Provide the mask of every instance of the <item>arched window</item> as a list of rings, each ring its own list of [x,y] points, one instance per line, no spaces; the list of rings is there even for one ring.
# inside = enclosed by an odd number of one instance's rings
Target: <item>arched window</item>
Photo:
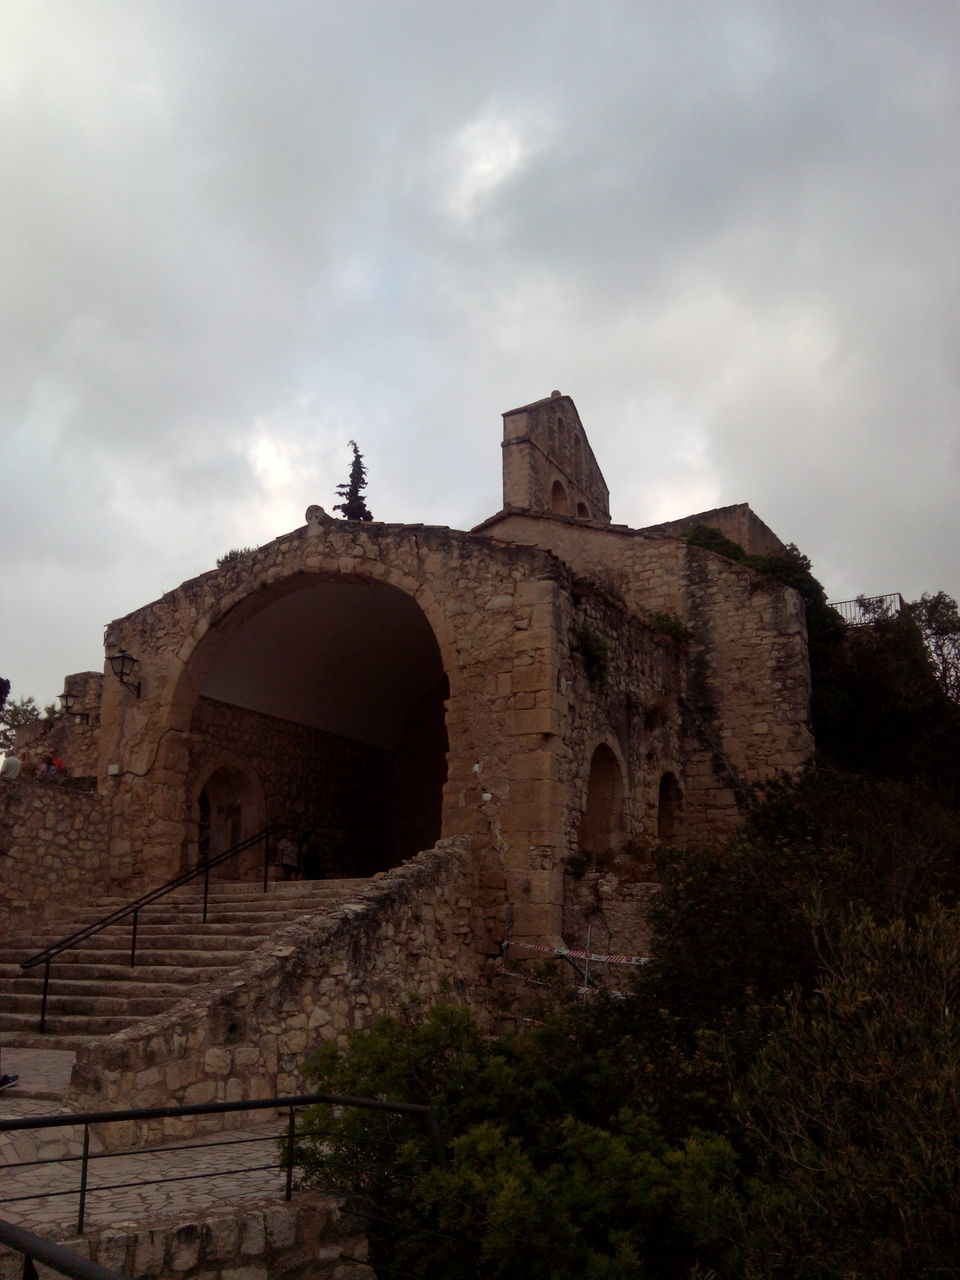
[[[623,843],[623,802],[624,790],[622,773],[618,760],[609,746],[602,744],[595,749],[591,763],[587,791],[586,807],[579,827],[578,842],[580,850],[597,855],[617,848]]]
[[[667,844],[676,843],[683,835],[683,794],[677,779],[673,773],[667,772],[661,777],[658,800],[658,826],[657,833],[659,842]]]
[[[560,481],[556,480],[553,484],[551,494],[551,510],[554,515],[569,515],[569,503],[566,489]]]
[[[590,514],[587,505],[583,502],[578,502],[577,507],[577,518],[582,519],[590,519]]]

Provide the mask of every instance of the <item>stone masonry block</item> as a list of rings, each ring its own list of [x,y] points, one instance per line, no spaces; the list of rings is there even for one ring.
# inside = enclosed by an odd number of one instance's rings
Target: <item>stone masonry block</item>
[[[511,936],[533,941],[551,941],[560,939],[562,927],[562,907],[540,904],[517,903],[513,905],[513,927]]]
[[[243,1216],[241,1224],[241,1253],[250,1256],[256,1256],[264,1253],[266,1241],[263,1213],[256,1211],[250,1211]]]
[[[514,735],[537,734],[558,734],[560,730],[560,720],[556,710],[549,708],[535,708],[528,710],[515,710],[509,714],[509,731]]]

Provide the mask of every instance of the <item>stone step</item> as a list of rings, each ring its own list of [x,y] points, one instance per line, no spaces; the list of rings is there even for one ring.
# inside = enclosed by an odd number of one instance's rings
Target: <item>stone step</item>
[[[109,993],[102,988],[94,1001],[98,1014],[123,1015],[146,1017],[162,1012],[181,998],[180,994],[152,995],[141,994],[134,996]],[[66,994],[48,994],[47,1011],[48,1019],[53,1013],[65,1014],[88,1015],[93,1002],[87,994],[79,993],[74,995]],[[3,992],[2,997],[2,1009],[0,1020],[7,1015],[25,1012],[36,1016],[38,1009],[37,995],[32,992]]]
[[[133,998],[146,994],[153,996],[167,996],[177,1001],[197,989],[196,975],[189,981],[175,983],[164,979],[145,983],[141,976],[132,981],[129,968],[116,969],[115,977],[97,980],[77,979],[71,976],[57,976],[52,968],[48,989],[48,995],[76,995],[91,1001],[103,994]],[[43,978],[34,971],[19,971],[16,975],[0,973],[0,1007],[6,1004],[6,992],[11,994],[26,993],[34,997],[42,995]],[[141,971],[138,967],[134,972],[139,975]]]
[[[208,935],[191,932],[163,935],[137,936],[136,954],[138,961],[141,954],[154,956],[159,952],[181,952],[246,954],[255,949],[264,941],[276,935],[277,930],[262,929],[241,934],[236,933]],[[131,938],[103,933],[56,954],[51,959],[51,966],[110,953],[118,956],[117,963],[128,964],[131,946]],[[0,964],[21,965],[31,954],[11,948],[0,948]],[[44,961],[32,967],[42,970]]]
[[[207,923],[255,922],[264,920],[272,923],[278,919],[291,918],[328,908],[350,896],[343,894],[328,894],[295,901],[288,899],[273,900],[237,899],[228,902],[208,904]],[[145,926],[188,922],[201,924],[203,916],[202,904],[192,900],[182,904],[167,903],[163,907],[153,906],[142,909],[138,915],[138,930]],[[90,912],[88,917],[72,917],[68,927],[45,922],[29,933],[15,935],[16,942],[37,947],[41,938],[59,940],[101,921],[109,912]],[[131,915],[105,926],[109,928],[131,929],[133,919]]]
[[[208,901],[225,902],[246,899],[259,902],[301,901],[312,897],[336,896],[362,889],[368,881],[363,879],[346,878],[299,882],[271,882],[264,893],[262,885],[247,881],[227,883],[211,882]],[[77,905],[73,914],[75,918],[92,914],[95,918],[130,904],[132,898],[114,895],[104,895]],[[202,901],[202,887],[184,886],[150,904],[150,908],[171,902]]]
[[[274,934],[285,921],[298,918],[299,912],[288,916],[250,921],[228,921],[210,920],[205,924],[181,920],[152,923],[138,922],[137,940],[148,938],[168,938],[173,936],[206,937],[235,937],[239,939]],[[62,936],[39,933],[28,940],[4,940],[0,945],[0,956],[15,953],[21,955],[34,954],[61,941]],[[132,930],[129,923],[110,926],[89,938],[78,942],[73,946],[82,946],[96,938],[111,939],[115,945],[128,945]]]
[[[207,922],[255,921],[260,920],[274,921],[279,918],[292,918],[324,909],[348,899],[351,895],[328,895],[293,903],[286,899],[273,902],[236,900],[228,903],[208,904]],[[188,921],[200,923],[203,917],[202,904],[192,902],[188,904],[166,904],[165,908],[151,907],[142,909],[138,915],[138,926]],[[18,942],[25,941],[29,945],[32,940],[42,936],[52,936],[59,939],[102,922],[108,913],[92,913],[88,919],[71,919],[69,929],[62,929],[57,923],[45,922],[29,932],[15,935]],[[104,925],[104,927],[131,928],[134,916],[130,915]]]
[[[75,1051],[79,1046],[89,1042],[90,1037],[82,1034],[66,1034],[54,1035],[49,1033],[39,1034],[36,1029],[36,1019],[33,1026],[29,1031],[22,1028],[12,1031],[0,1031],[0,1049],[18,1048],[29,1049]]]
[[[85,961],[72,963],[69,967],[65,965],[59,969],[51,965],[51,976],[94,981],[112,980],[116,975],[122,973],[124,980],[142,982],[165,981],[195,985],[208,982],[233,971],[237,966],[237,962],[219,963],[213,960],[201,968],[190,964],[176,963],[137,965],[132,969],[126,964],[95,963]],[[245,960],[249,953],[242,953]],[[42,981],[42,967],[39,972]]]
[[[224,946],[199,947],[192,941],[190,947],[176,948],[161,947],[144,949],[144,957],[149,957],[148,965],[153,966],[167,962],[198,968],[214,965],[219,967],[240,964],[256,947],[249,948]],[[65,951],[51,960],[51,971],[60,966],[83,965],[114,965],[130,968],[130,946],[111,946],[94,939],[86,946]],[[138,943],[136,969],[141,967],[141,949]],[[44,964],[33,966],[42,973]]]
[[[137,964],[129,966],[133,918],[108,926],[51,959],[45,1034],[37,1032],[45,966],[22,969],[21,962],[130,903],[110,895],[75,908],[66,920],[45,923],[31,935],[5,940],[0,948],[0,1044],[68,1049],[95,1037],[107,1036],[169,1008],[199,987],[233,973],[249,956],[292,921],[352,899],[364,888],[366,880],[349,879],[308,882],[271,882],[267,894],[258,883],[240,882],[211,884],[205,924],[202,920],[202,889],[193,885],[141,910],[137,925]]]
[[[74,1035],[89,1039],[113,1034],[139,1021],[138,1016],[60,1015],[47,1019],[48,1035]],[[21,1035],[37,1034],[38,1010],[28,1013],[0,1013],[0,1031],[13,1033],[18,1036],[16,1043],[22,1044]]]

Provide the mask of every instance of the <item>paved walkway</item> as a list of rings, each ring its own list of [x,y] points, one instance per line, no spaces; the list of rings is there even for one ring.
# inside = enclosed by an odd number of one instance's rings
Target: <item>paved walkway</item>
[[[283,1178],[275,1166],[278,1159],[277,1139],[284,1128],[283,1120],[276,1117],[259,1125],[185,1140],[200,1149],[183,1150],[175,1141],[158,1148],[119,1155],[99,1155],[90,1163],[84,1228],[107,1225],[121,1221],[156,1222],[175,1216],[181,1217],[244,1201],[283,1195]],[[83,1127],[69,1124],[57,1128],[0,1133],[0,1217],[47,1234],[73,1233],[76,1223]],[[2,1050],[2,1071],[21,1076],[20,1084],[0,1094],[0,1119],[60,1114],[75,1055],[68,1051],[10,1048]],[[237,1166],[274,1166],[250,1172],[233,1172]],[[50,1161],[39,1166],[29,1163],[37,1160]],[[160,1183],[146,1181],[155,1178],[169,1179]]]

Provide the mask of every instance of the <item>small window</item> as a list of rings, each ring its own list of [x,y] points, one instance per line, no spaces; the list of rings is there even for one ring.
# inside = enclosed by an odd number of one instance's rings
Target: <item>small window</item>
[[[589,510],[586,504],[582,502],[578,502],[577,507],[577,517],[580,519],[590,519],[590,515]]]
[[[562,483],[558,480],[553,483],[551,494],[551,510],[554,515],[569,515],[569,503],[566,491]]]

